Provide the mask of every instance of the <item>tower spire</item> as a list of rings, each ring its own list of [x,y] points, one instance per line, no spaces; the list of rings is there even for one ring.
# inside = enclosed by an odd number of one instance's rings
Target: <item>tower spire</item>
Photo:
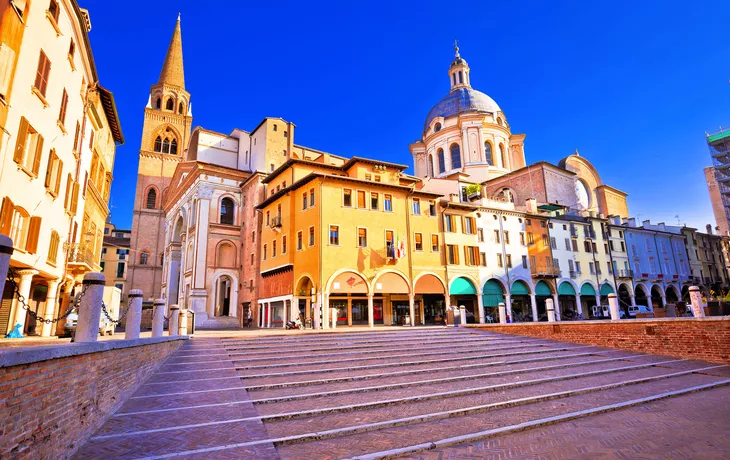
[[[159,79],[157,84],[166,84],[172,86],[176,86],[184,89],[184,74],[183,63],[182,42],[180,20],[180,14],[179,12],[175,27],[168,49]]]

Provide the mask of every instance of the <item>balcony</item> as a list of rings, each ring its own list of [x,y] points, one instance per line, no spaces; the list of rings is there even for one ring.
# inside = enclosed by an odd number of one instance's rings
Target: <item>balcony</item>
[[[571,237],[577,238],[578,236],[578,231],[576,227],[572,224],[570,226],[570,233]]]
[[[271,219],[270,223],[270,227],[273,229],[280,228],[282,227],[282,220],[281,216],[275,216]]]
[[[570,271],[569,274],[570,278],[573,279],[577,279],[580,275],[580,273],[575,271]]]
[[[592,228],[584,227],[584,238],[591,239],[595,239],[596,237],[596,232]]]
[[[649,279],[650,275],[651,274],[645,273],[636,273],[634,277],[636,280],[645,281]]]
[[[532,277],[561,277],[561,269],[554,267],[531,267],[530,269]]]
[[[621,278],[633,278],[634,276],[633,270],[629,269],[618,269],[620,270],[616,270],[616,277]]]
[[[83,271],[98,271],[100,268],[96,260],[95,254],[92,250],[85,248],[69,248],[68,262],[69,268],[77,268]]]

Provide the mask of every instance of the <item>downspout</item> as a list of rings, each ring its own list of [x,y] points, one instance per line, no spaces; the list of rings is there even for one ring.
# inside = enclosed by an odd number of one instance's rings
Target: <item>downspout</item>
[[[616,286],[616,295],[620,304],[620,298],[618,295],[619,287],[618,289],[618,284],[615,271],[616,272],[617,268],[614,264],[614,260],[612,255],[613,251],[611,248],[610,234],[611,230],[610,225],[606,225],[606,232],[608,248],[609,258],[611,265],[612,272],[612,276],[614,283],[615,288]]]
[[[408,209],[408,206],[406,206],[406,220],[407,230],[408,264],[408,273],[409,279],[412,283],[413,278],[412,265],[412,251],[411,232],[410,217],[411,213]],[[414,188],[410,188],[407,196],[412,196],[414,192]],[[411,287],[412,291],[412,295],[415,296],[415,287],[413,284]],[[423,236],[422,238],[422,245],[423,243]],[[415,325],[415,318],[414,323]]]
[[[323,230],[322,226],[323,224],[323,212],[324,208],[322,204],[323,200],[322,188],[324,180],[324,177],[319,177],[319,195],[320,199],[319,222],[320,234],[318,248],[319,256],[318,260],[319,278],[319,291],[322,301],[320,308],[320,313],[322,317],[322,324],[319,325],[325,330],[324,324],[331,319],[327,317],[331,315],[328,307],[327,310],[328,315],[325,315],[325,304],[324,306],[325,299],[323,273],[323,264],[322,260],[323,254],[322,240],[321,237]],[[295,204],[293,204],[291,209],[294,209]],[[327,302],[329,304],[328,299]]]
[[[445,300],[449,303],[445,306],[449,308],[451,302],[450,295],[449,272],[449,266],[448,255],[445,249],[443,252],[446,279]],[[441,234],[442,240],[444,244],[444,248],[446,249],[445,233],[446,233],[445,226],[445,212],[450,206],[450,202],[446,201],[446,206],[442,208],[441,214],[442,216],[440,224],[442,230]]]

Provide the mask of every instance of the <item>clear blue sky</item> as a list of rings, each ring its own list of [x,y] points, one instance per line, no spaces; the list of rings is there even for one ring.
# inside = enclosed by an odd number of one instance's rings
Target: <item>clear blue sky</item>
[[[334,2],[330,4],[227,1],[205,2],[158,0],[121,8],[117,2],[81,0],[81,6],[89,9],[93,27],[90,36],[102,84],[114,92],[126,141],[117,151],[112,192],[113,220],[118,227],[130,228],[143,114],[150,86],[157,81],[178,11],[181,11],[186,85],[192,96],[194,125],[228,133],[235,127],[250,131],[264,116],[279,116],[297,124],[295,142],[344,156],[358,155],[412,164],[408,147],[420,134],[427,111],[449,90],[447,70],[453,56],[452,43],[456,38],[471,68],[473,86],[494,98],[504,111],[515,133],[526,133],[527,162],[556,161],[577,149],[597,167],[604,182],[628,193],[631,215],[674,224],[678,213],[682,222],[703,229],[706,223],[714,223],[702,169],[710,163],[704,131],[730,125],[730,42],[727,37],[728,1],[498,2]]]

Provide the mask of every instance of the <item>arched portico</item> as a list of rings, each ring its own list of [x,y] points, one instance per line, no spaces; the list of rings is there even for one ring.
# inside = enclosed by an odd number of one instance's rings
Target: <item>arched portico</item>
[[[483,286],[483,292],[482,301],[484,306],[486,322],[490,323],[499,321],[499,316],[498,307],[501,302],[506,304],[505,295],[505,286],[503,282],[496,278],[491,278],[486,281]]]
[[[642,283],[637,283],[635,287],[635,301],[636,305],[640,306],[644,306],[649,309],[652,308],[651,300],[649,296],[649,291],[647,287]]]
[[[563,318],[570,319],[574,317],[583,311],[580,301],[581,298],[576,285],[572,280],[565,279],[561,281],[558,286],[558,293],[560,313]]]
[[[579,293],[581,301],[581,305],[584,312],[583,315],[587,318],[595,318],[601,315],[600,309],[596,308],[600,306],[597,297],[598,290],[594,282],[586,280],[582,283]]]
[[[324,307],[323,322],[326,328],[332,323],[332,315],[336,315],[336,326],[351,326],[353,322],[353,300],[356,305],[356,315],[355,324],[369,324],[368,307],[369,298],[373,297],[372,285],[364,275],[352,269],[344,269],[336,272],[331,276],[326,284],[323,302]]]
[[[629,315],[629,306],[635,305],[634,297],[629,284],[623,282],[618,285],[618,298],[620,307],[628,317]]]
[[[377,321],[385,324],[400,325],[410,324],[411,325],[420,324],[422,316],[420,305],[416,308],[410,282],[404,274],[396,270],[390,269],[386,269],[380,271],[372,281],[373,297],[373,322]],[[375,304],[375,295],[381,296],[385,301],[385,309],[379,309]],[[356,305],[354,302],[353,309]]]
[[[238,313],[238,277],[236,272],[232,270],[222,270],[215,272],[213,278],[213,295],[210,301],[208,312],[210,316],[229,316],[236,317]]]
[[[666,299],[667,303],[674,303],[678,302],[680,298],[679,293],[677,289],[674,285],[669,285],[666,290]]]
[[[415,295],[415,301],[421,303],[423,312],[422,316],[423,320],[423,324],[444,324],[446,316],[446,286],[442,278],[435,273],[431,272],[424,272],[417,275],[413,282],[413,291]]]
[[[321,308],[316,308],[316,288],[312,279],[308,274],[304,274],[296,281],[294,291],[294,298],[292,304],[292,318],[299,318],[302,324],[306,324],[307,320],[320,326],[322,320],[321,315]],[[313,306],[315,311],[313,311]]]
[[[659,307],[663,308],[665,305],[665,297],[664,292],[661,286],[655,283],[651,288],[651,298],[652,308],[655,308]]]
[[[466,323],[475,323],[480,322],[481,314],[479,311],[479,305],[482,301],[477,295],[477,291],[476,286],[479,284],[470,276],[466,275],[462,275],[452,279],[450,283],[449,290],[451,305],[459,307],[464,305],[466,313]]]

